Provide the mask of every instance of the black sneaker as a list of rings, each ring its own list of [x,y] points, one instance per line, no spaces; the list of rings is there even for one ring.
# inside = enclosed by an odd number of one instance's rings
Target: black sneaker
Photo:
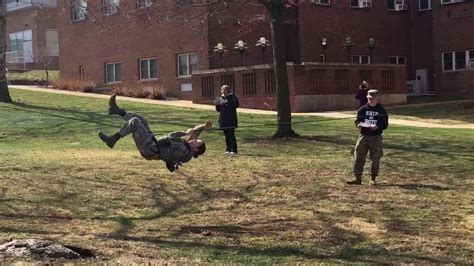
[[[346,184],[353,185],[361,185],[362,183],[362,182],[361,178],[356,178],[356,179],[351,181],[347,181]]]
[[[171,172],[174,172],[176,170],[176,166],[175,165],[170,163],[166,163],[166,165],[167,169]]]

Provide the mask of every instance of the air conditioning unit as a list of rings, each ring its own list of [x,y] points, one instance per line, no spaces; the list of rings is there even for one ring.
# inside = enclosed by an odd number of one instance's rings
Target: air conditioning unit
[[[393,10],[398,11],[403,11],[408,10],[408,5],[406,4],[395,4],[395,9]]]
[[[469,67],[470,69],[474,69],[474,60],[470,60],[472,61],[469,61]]]
[[[310,3],[318,5],[328,5],[330,4],[329,0],[310,0]]]
[[[367,8],[372,6],[372,1],[370,0],[359,0],[359,8]]]

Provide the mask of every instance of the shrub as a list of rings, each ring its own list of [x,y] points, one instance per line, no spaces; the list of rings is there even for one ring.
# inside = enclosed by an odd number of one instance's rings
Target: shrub
[[[133,97],[138,98],[161,99],[166,99],[166,90],[162,84],[154,84],[144,85],[137,83],[127,83],[123,84],[117,84],[112,87],[112,93],[122,96]]]
[[[85,92],[93,92],[96,87],[96,83],[91,81],[71,80],[60,80],[52,82],[52,87],[53,89],[64,90],[72,91]]]

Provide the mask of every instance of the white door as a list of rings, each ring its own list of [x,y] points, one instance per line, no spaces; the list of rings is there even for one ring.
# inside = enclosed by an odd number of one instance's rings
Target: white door
[[[422,94],[426,94],[428,91],[428,73],[427,69],[417,69],[416,72],[416,80],[420,87],[419,93]]]

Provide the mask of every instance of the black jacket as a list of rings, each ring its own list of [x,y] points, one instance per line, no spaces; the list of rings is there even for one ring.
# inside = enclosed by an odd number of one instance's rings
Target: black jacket
[[[219,124],[220,128],[236,128],[238,125],[236,108],[240,107],[239,106],[239,102],[237,98],[233,93],[229,93],[226,97],[220,97],[225,100],[220,104],[216,105],[216,111],[220,113],[219,116]]]
[[[377,130],[373,131],[366,127],[361,127],[360,132],[362,135],[369,136],[373,136],[381,134],[388,126],[388,115],[386,111],[381,104],[377,104],[376,106],[372,107],[368,104],[361,107],[358,112],[357,118],[355,124],[363,123],[368,124],[375,125],[379,126]]]

